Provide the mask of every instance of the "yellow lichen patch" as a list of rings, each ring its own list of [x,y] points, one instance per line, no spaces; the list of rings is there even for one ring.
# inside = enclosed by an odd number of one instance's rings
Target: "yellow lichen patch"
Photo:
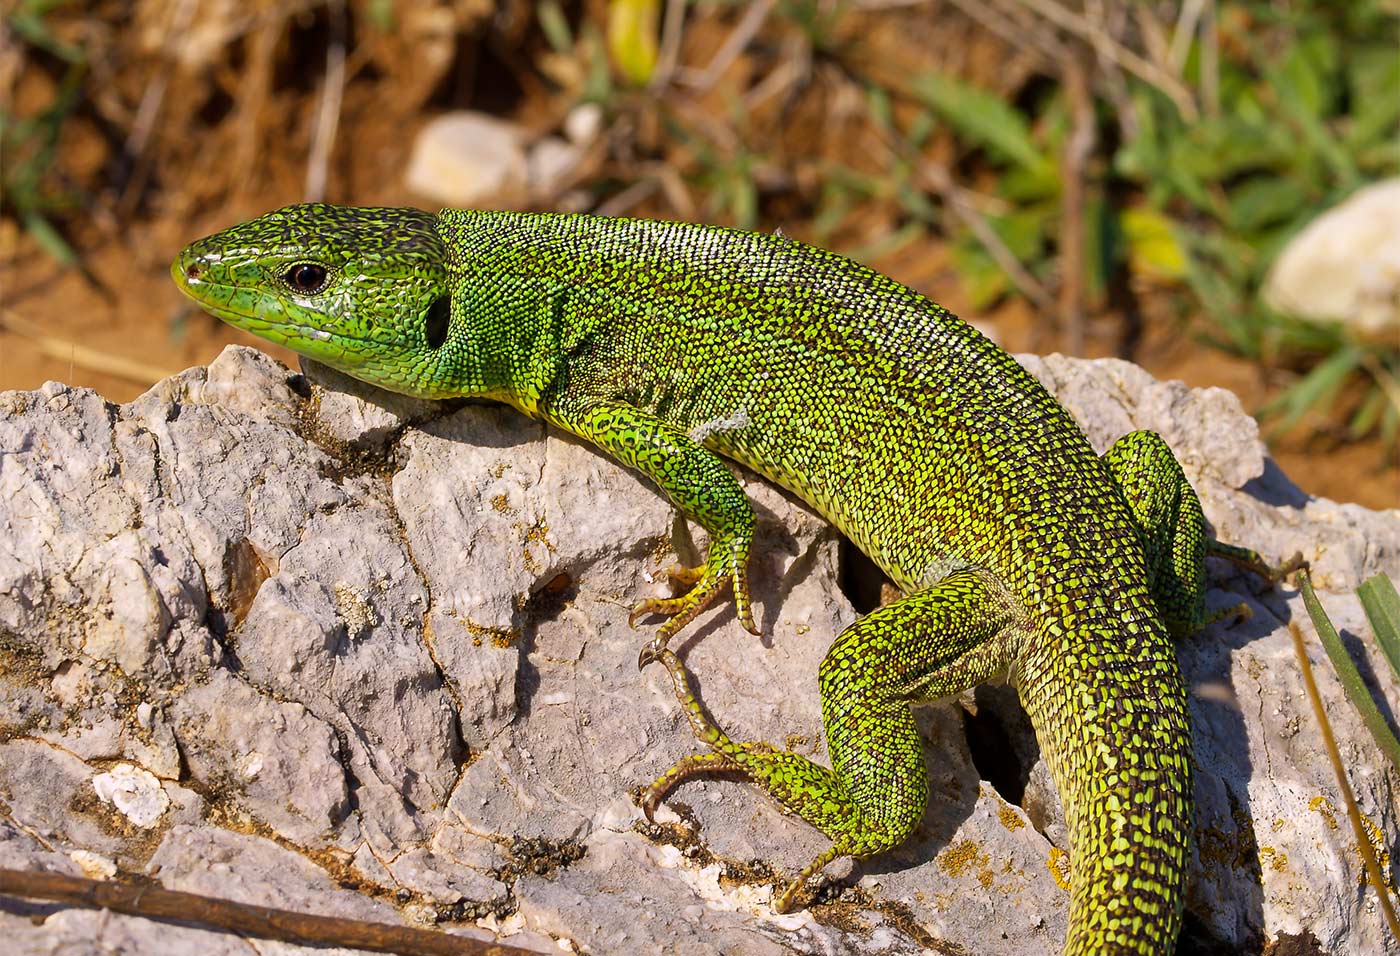
[[[1387,846],[1387,842],[1381,829],[1367,816],[1363,813],[1358,813],[1381,871],[1383,880],[1392,892],[1396,891],[1394,876],[1390,866],[1390,859]],[[1362,884],[1366,882],[1363,862],[1362,869]],[[1358,847],[1358,858],[1361,852]]]
[[[506,514],[514,513],[514,509],[511,508],[507,497],[504,493],[499,493],[490,498],[490,503],[493,509],[499,513]]]
[[[945,849],[937,858],[938,866],[951,876],[960,877],[975,868],[979,869],[987,867],[991,860],[987,854],[980,852],[975,841],[963,840]]]
[[[480,646],[484,640],[490,642],[492,646],[502,649],[515,645],[520,639],[520,632],[513,628],[498,628],[482,626],[466,618],[464,625],[468,633],[472,635],[474,646]]]
[[[1006,804],[1002,804],[997,811],[998,818],[1004,827],[1009,831],[1014,831],[1024,827],[1026,825],[1024,820],[1013,808]]]
[[[1288,824],[1283,818],[1276,818],[1271,825],[1271,832],[1278,833]]]
[[[332,587],[339,615],[346,628],[348,635],[352,638],[359,636],[377,623],[377,616],[362,589],[342,582],[338,582]]]
[[[1056,883],[1062,890],[1070,891],[1070,874],[1068,854],[1060,848],[1052,846],[1047,861],[1047,866]]]
[[[555,545],[548,539],[549,529],[546,523],[541,519],[537,518],[532,524],[517,523],[515,527],[522,535],[522,543],[524,547],[522,555],[525,566],[530,572],[535,573],[539,572],[543,566],[532,552],[532,545],[542,544],[550,554],[556,551]]]
[[[1321,814],[1329,829],[1335,830],[1339,827],[1336,818],[1337,811],[1335,807],[1326,797],[1319,795],[1311,799],[1308,805],[1310,809]]]
[[[1286,853],[1276,851],[1272,846],[1262,846],[1259,851],[1260,867],[1272,869],[1278,872],[1286,872],[1288,865],[1288,858]]]

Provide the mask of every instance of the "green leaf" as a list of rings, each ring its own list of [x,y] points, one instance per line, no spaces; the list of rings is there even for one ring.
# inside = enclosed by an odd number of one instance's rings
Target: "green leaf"
[[[924,103],[939,114],[971,145],[983,148],[996,158],[1013,162],[1030,170],[1053,164],[1038,148],[1025,118],[1000,97],[948,75],[937,73],[925,73],[913,81],[913,93]]]
[[[1009,291],[1009,281],[999,266],[971,236],[963,236],[952,248],[951,255],[972,308],[979,311],[989,307]]]
[[[83,50],[60,40],[53,35],[41,18],[44,10],[30,10],[20,9],[10,14],[5,21],[9,28],[20,37],[32,45],[70,64],[82,64],[87,61]]]
[[[1058,211],[1048,204],[1015,210],[1007,215],[987,217],[988,222],[1011,253],[1021,262],[1033,262],[1042,258],[1052,216]]]
[[[1355,440],[1363,439],[1375,429],[1389,400],[1385,392],[1380,388],[1373,385],[1366,397],[1358,407],[1347,427],[1347,434],[1350,439]]]
[[[1062,185],[1058,170],[1054,165],[1048,163],[1032,168],[1016,166],[1009,169],[1001,176],[997,186],[997,194],[1016,203],[1032,203],[1057,197],[1061,194]]]
[[[1127,244],[1130,261],[1134,272],[1171,280],[1185,279],[1188,270],[1187,255],[1177,237],[1172,222],[1165,216],[1156,210],[1145,207],[1132,207],[1120,213],[1119,224]]]
[[[1091,303],[1102,303],[1111,277],[1120,261],[1124,245],[1124,238],[1116,211],[1102,195],[1094,195],[1085,205],[1084,213],[1085,231],[1085,252],[1084,261],[1086,292]]]
[[[1320,118],[1330,113],[1332,94],[1329,72],[1336,61],[1336,40],[1325,33],[1315,32],[1310,35],[1298,35],[1280,63],[1268,72],[1271,82],[1281,101],[1287,101],[1294,109],[1305,112],[1315,118]]]
[[[1300,212],[1312,213],[1307,190],[1295,180],[1268,176],[1257,176],[1250,178],[1227,194],[1229,225],[1237,231],[1246,234],[1254,233],[1264,227],[1298,216]]]
[[[1381,422],[1380,431],[1381,444],[1387,453],[1394,448],[1397,438],[1400,433],[1400,405],[1388,402]]]
[[[1400,67],[1400,57],[1391,44],[1354,51],[1349,68],[1349,82],[1351,109],[1350,124],[1344,136],[1345,145],[1354,152],[1383,143],[1393,143],[1400,135]]]
[[[1356,591],[1377,641],[1395,676],[1400,680],[1400,596],[1394,584],[1385,573],[1380,573],[1364,581]]]
[[[1329,406],[1348,378],[1359,366],[1363,355],[1362,348],[1348,344],[1327,357],[1296,383],[1264,406],[1260,413],[1281,416],[1276,428],[1280,431],[1286,431],[1298,422],[1309,411],[1324,405]]]
[[[1308,575],[1304,572],[1299,578],[1305,606],[1349,701],[1356,710],[1382,752],[1396,769],[1400,771],[1400,744],[1380,714],[1354,663],[1347,652],[1336,630],[1317,597]]]
[[[73,249],[57,230],[42,216],[37,213],[31,212],[24,215],[22,219],[25,230],[52,258],[66,266],[73,266],[77,264],[77,257]]]
[[[557,0],[542,0],[536,6],[536,15],[545,38],[554,52],[568,55],[574,48],[574,39],[567,18]]]
[[[895,132],[895,125],[891,100],[887,90],[875,84],[871,83],[865,87],[867,111],[872,121],[882,130],[888,132]]]
[[[1302,135],[1304,148],[1296,154],[1305,159],[1312,153],[1322,160],[1342,184],[1349,185],[1357,182],[1357,170],[1350,156],[1323,121],[1330,113],[1335,91],[1328,74],[1338,57],[1335,39],[1321,32],[1298,38],[1280,64],[1266,72],[1281,112]]]

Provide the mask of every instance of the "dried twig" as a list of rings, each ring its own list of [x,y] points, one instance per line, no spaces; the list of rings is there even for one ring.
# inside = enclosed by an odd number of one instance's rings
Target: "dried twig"
[[[637,180],[623,190],[607,199],[593,210],[593,214],[606,217],[624,216],[636,206],[654,194],[661,186],[660,180],[652,176]]]
[[[133,168],[124,186],[119,204],[119,216],[129,215],[143,191],[151,169],[151,158],[148,150],[151,136],[162,108],[170,77],[170,69],[157,70],[146,86],[124,145],[124,150]],[[160,49],[168,55],[172,37],[183,35],[188,28],[196,11],[196,4],[191,0],[180,0],[173,12],[161,37]]]
[[[678,76],[681,82],[702,94],[711,89],[728,68],[742,53],[760,29],[774,6],[775,0],[758,0],[748,6],[744,14],[729,36],[704,69],[694,76]]]
[[[676,71],[684,29],[684,23],[686,0],[667,0],[663,16],[659,54],[650,85],[655,88],[663,87],[669,82]]]
[[[1289,626],[1300,671],[1314,713],[1319,723],[1324,743],[1358,846],[1368,879],[1376,891],[1386,921],[1393,936],[1400,939],[1400,922],[1393,907],[1369,837],[1363,825],[1359,809],[1347,778],[1338,747],[1317,687],[1306,651],[1302,634],[1296,622],[1290,622]]]
[[[1038,309],[1047,314],[1054,314],[1056,306],[1054,299],[1041,283],[1029,272],[970,201],[965,191],[954,182],[948,169],[940,164],[924,161],[918,167],[919,176],[929,188],[938,194],[950,212],[963,222],[1016,286]]]
[[[1210,116],[1218,116],[1220,112],[1220,60],[1219,37],[1216,6],[1215,0],[1207,0],[1202,28],[1200,67],[1200,88],[1206,111]]]
[[[237,136],[230,164],[232,174],[233,196],[238,197],[247,193],[252,182],[255,164],[263,143],[258,128],[271,92],[276,47],[282,32],[284,20],[276,19],[265,22],[251,34],[250,50],[237,97],[239,117],[237,123]]]
[[[1184,0],[1171,41],[1167,61],[1173,73],[1180,75],[1183,69],[1203,14],[1206,0]]]
[[[950,0],[951,3],[971,19],[1015,47],[1032,51],[1051,63],[1062,62],[1067,55],[1064,45],[1053,31],[1041,28],[1032,18],[1033,26],[1028,30],[1025,24],[1011,21],[1007,14],[998,12],[982,0]]]
[[[325,75],[321,92],[316,125],[313,131],[309,153],[305,186],[305,197],[308,202],[318,202],[325,199],[329,160],[339,122],[342,99],[346,76],[346,17],[343,0],[335,0],[328,5],[329,27],[330,32]]]
[[[1172,100],[1184,118],[1191,122],[1199,118],[1199,111],[1190,91],[1181,81],[1156,64],[1148,60],[1113,38],[1098,24],[1081,14],[1066,8],[1053,0],[1008,0],[1027,7],[1065,31],[1085,39],[1102,55],[1160,90]]]
[[[1064,63],[1062,78],[1071,109],[1072,129],[1065,145],[1061,174],[1062,183],[1059,258],[1060,271],[1059,312],[1062,346],[1069,355],[1082,356],[1084,348],[1085,202],[1085,167],[1096,143],[1096,117],[1086,69],[1078,57],[1071,56]]]
[[[383,923],[312,915],[161,888],[93,880],[53,873],[0,869],[0,894],[86,906],[145,918],[193,924],[269,939],[311,945],[334,946],[412,956],[528,956],[526,949],[425,930]]]
[[[55,360],[69,362],[72,366],[146,385],[152,384],[175,373],[158,366],[118,356],[45,333],[37,324],[20,319],[11,311],[0,312],[0,329],[8,330],[31,341],[41,353]]]

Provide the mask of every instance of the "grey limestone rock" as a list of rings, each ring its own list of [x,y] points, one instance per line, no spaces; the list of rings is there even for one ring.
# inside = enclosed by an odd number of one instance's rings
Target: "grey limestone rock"
[[[687,781],[647,827],[627,795],[696,747],[661,669],[635,670],[642,634],[626,627],[627,607],[642,594],[664,593],[666,565],[696,559],[706,544],[646,482],[585,446],[497,405],[421,402],[377,391],[315,366],[294,374],[252,349],[229,348],[208,367],[186,370],[123,407],[63,384],[0,395],[0,865],[110,877],[143,876],[178,889],[359,918],[424,923],[545,952],[729,954],[964,953],[1029,955],[1058,952],[1066,922],[1063,816],[1010,689],[990,686],[920,711],[933,799],[914,840],[881,858],[833,865],[825,905],[780,917],[769,908],[773,887],[824,848],[824,838],[739,781]],[[1286,621],[1306,619],[1299,598],[1215,566],[1210,606],[1251,605],[1250,622],[1215,625],[1180,647],[1196,732],[1198,824],[1187,933],[1191,951],[1256,951],[1281,933],[1312,932],[1327,953],[1396,952],[1360,879],[1360,864],[1294,663]],[[1066,404],[1100,450],[1131,429],[1157,429],[1180,457],[1219,536],[1281,559],[1300,549],[1311,561],[1325,600],[1392,715],[1400,698],[1350,591],[1377,570],[1400,579],[1400,515],[1307,497],[1276,469],[1232,394],[1158,382],[1131,364],[1022,358]],[[861,576],[852,551],[806,507],[745,473],[760,525],[752,576],[763,639],[742,632],[728,607],[709,612],[677,641],[711,712],[737,738],[762,739],[826,759],[814,675],[828,643],[857,614],[841,583]],[[198,930],[58,907],[0,902],[0,926],[13,952],[247,952],[241,941]],[[1395,782],[1324,664],[1318,680],[1380,850],[1396,852]]]

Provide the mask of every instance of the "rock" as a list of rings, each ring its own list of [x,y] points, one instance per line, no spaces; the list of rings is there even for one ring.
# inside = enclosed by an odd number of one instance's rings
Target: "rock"
[[[584,103],[575,107],[566,115],[563,125],[563,131],[566,137],[571,143],[581,146],[587,146],[597,138],[603,127],[604,115],[602,107],[596,103]]]
[[[170,801],[156,776],[148,771],[123,762],[115,766],[112,771],[96,775],[92,780],[92,786],[101,800],[113,806],[136,826],[147,829],[154,827],[170,805]]]
[[[524,131],[514,125],[484,114],[459,111],[438,116],[423,127],[415,140],[404,183],[409,190],[444,207],[463,208],[507,208],[525,199],[527,184],[526,154],[523,147]]]
[[[527,175],[530,194],[537,203],[546,203],[565,189],[574,175],[584,155],[582,146],[548,135],[531,145],[527,157]]]
[[[1313,321],[1340,321],[1361,336],[1393,344],[1400,335],[1400,179],[1390,179],[1359,189],[1343,202],[1318,216],[1286,245],[1273,264],[1262,292],[1266,301],[1274,309]]]
[[[970,952],[1034,956],[1059,952],[1066,919],[1063,818],[1023,714],[1008,688],[990,687],[920,710],[933,800],[914,840],[882,857],[832,866],[834,904],[782,917],[770,911],[772,888],[823,849],[826,840],[739,781],[687,781],[647,827],[627,794],[697,747],[661,670],[635,671],[641,633],[626,628],[627,606],[660,587],[674,553],[691,562],[706,546],[647,483],[585,446],[496,405],[421,402],[389,396],[310,364],[302,375],[236,346],[121,406],[58,383],[0,397],[0,865],[127,879],[315,912],[438,927],[536,950],[705,954]],[[1255,617],[1240,625],[1219,624],[1180,646],[1196,735],[1198,827],[1186,933],[1197,950],[1255,950],[1284,934],[1313,933],[1325,952],[1396,952],[1360,883],[1360,863],[1296,668],[1286,621],[1307,621],[1299,598],[1215,565],[1210,606],[1249,602]],[[1254,546],[1276,561],[1301,549],[1372,684],[1396,713],[1400,694],[1373,647],[1352,588],[1381,569],[1400,580],[1400,515],[1306,497],[1277,470],[1232,394],[1158,382],[1131,364],[1052,357],[1022,359],[1070,408],[1100,451],[1133,428],[1156,428],[1176,450],[1221,538]],[[752,577],[762,640],[740,630],[727,607],[708,613],[678,642],[711,713],[738,738],[770,740],[825,760],[815,670],[833,636],[857,615],[839,585],[842,544],[822,521],[788,496],[744,473],[760,524]],[[9,952],[87,951],[99,932],[106,947],[160,953],[248,951],[234,936],[49,906],[39,925],[8,904],[0,912]],[[1315,647],[1319,683],[1359,800],[1382,850],[1395,854],[1394,780]]]

